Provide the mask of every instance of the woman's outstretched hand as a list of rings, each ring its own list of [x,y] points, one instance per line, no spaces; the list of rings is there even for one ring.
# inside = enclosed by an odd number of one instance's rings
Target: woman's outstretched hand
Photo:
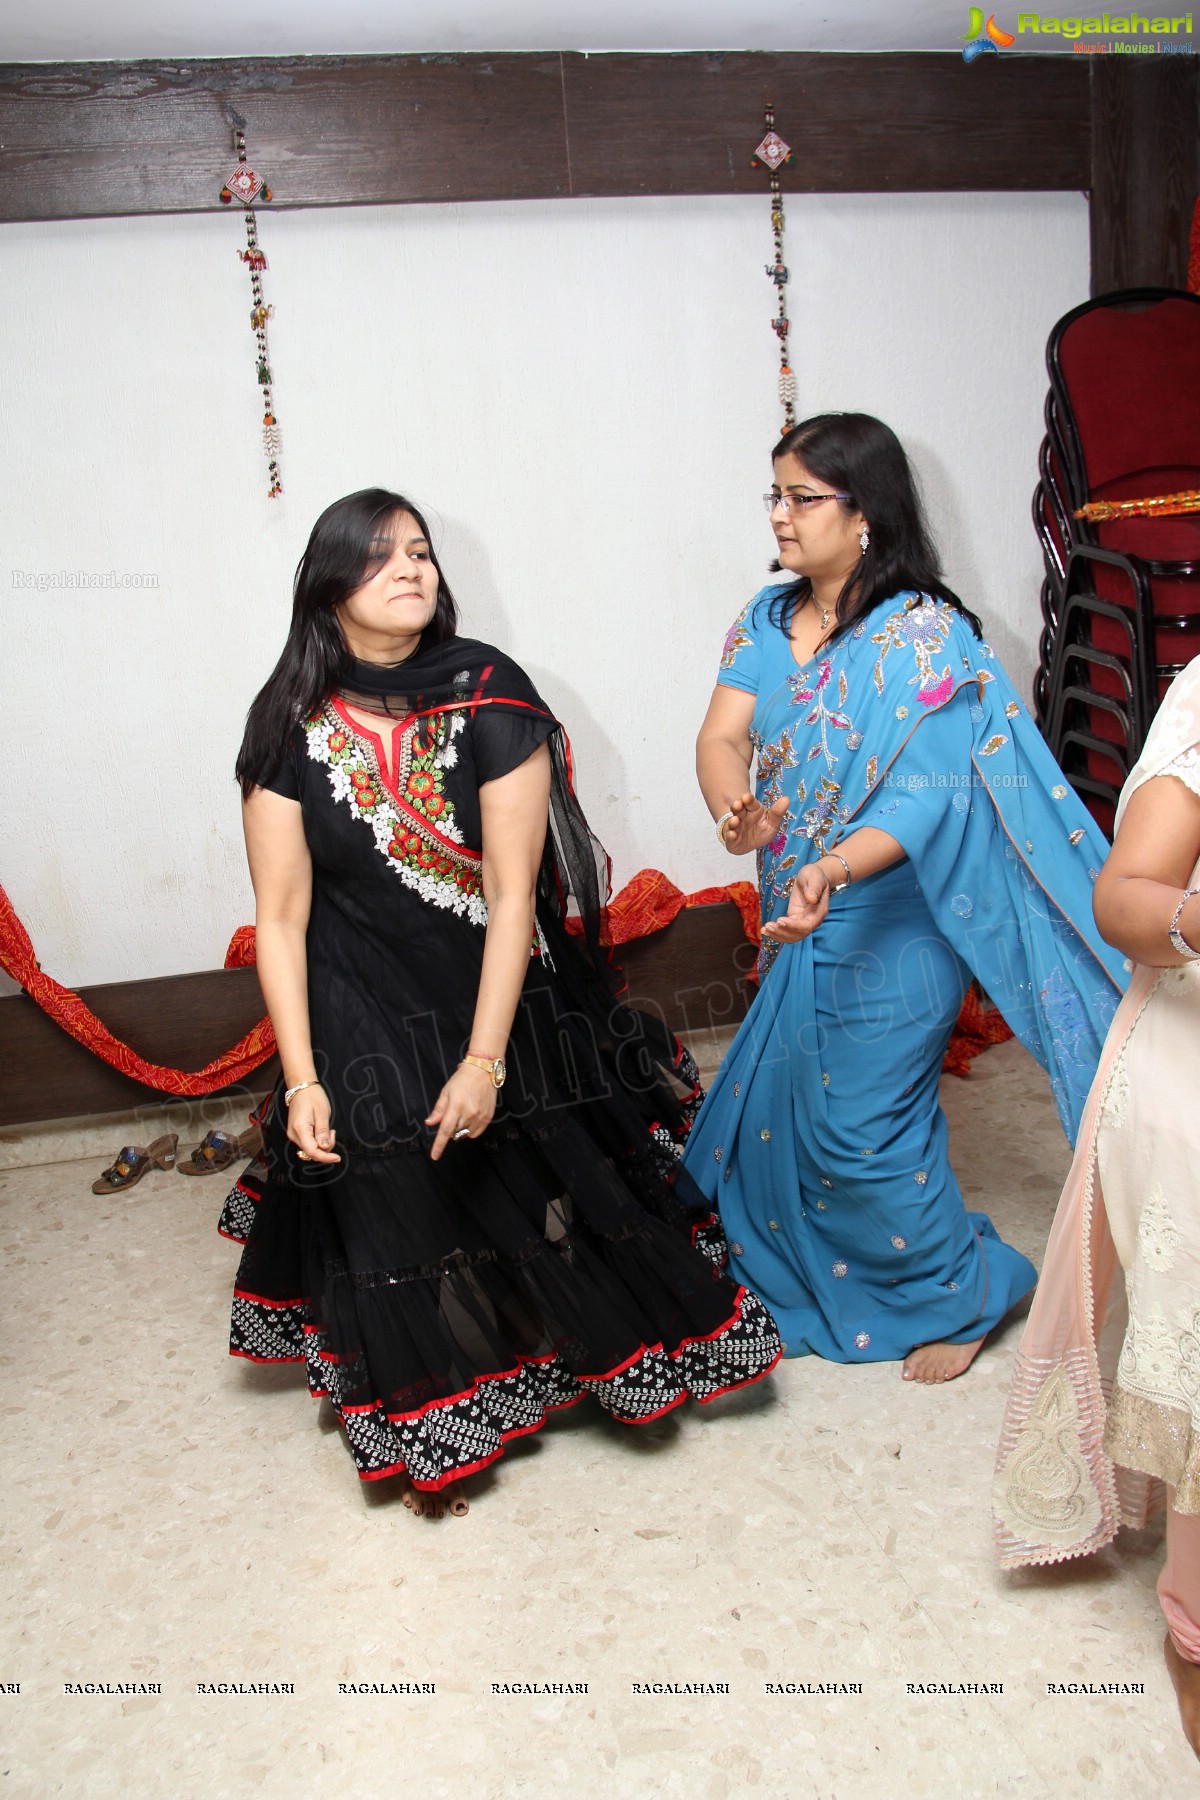
[[[825,917],[829,909],[830,885],[824,874],[814,862],[801,869],[793,882],[785,914],[763,926],[762,937],[783,944],[799,941],[812,933]]]
[[[766,809],[753,794],[747,792],[740,798],[732,800],[729,809],[733,816],[724,826],[723,839],[726,848],[731,854],[740,855],[764,847],[777,835],[788,809],[788,800],[785,794]]]

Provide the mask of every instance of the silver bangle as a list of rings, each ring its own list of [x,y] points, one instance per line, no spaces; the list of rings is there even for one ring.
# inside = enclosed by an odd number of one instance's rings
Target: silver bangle
[[[322,1085],[319,1080],[314,1079],[306,1080],[290,1088],[286,1088],[284,1094],[284,1106],[289,1106],[294,1096],[301,1091],[308,1088]]]
[[[716,831],[718,839],[724,848],[725,842],[724,829],[727,823],[735,819],[736,815],[732,810],[726,810],[716,822]]]
[[[830,893],[840,893],[852,883],[853,877],[848,863],[844,856],[835,850],[825,852],[826,856],[836,859],[840,862],[845,873],[845,881],[835,884],[829,883]]]
[[[1190,960],[1200,960],[1200,949],[1195,948],[1184,938],[1180,929],[1180,922],[1183,910],[1188,901],[1200,893],[1200,889],[1189,889],[1184,892],[1180,901],[1176,908],[1170,925],[1168,934],[1171,945],[1179,954]]]

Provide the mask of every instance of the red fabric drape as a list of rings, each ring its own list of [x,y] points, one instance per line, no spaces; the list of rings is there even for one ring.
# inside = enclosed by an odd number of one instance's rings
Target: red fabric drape
[[[269,1019],[263,1018],[232,1048],[197,1071],[187,1072],[148,1062],[104,1026],[74,991],[53,980],[40,969],[28,933],[19,920],[4,889],[0,885],[0,965],[59,1027],[97,1056],[122,1073],[158,1091],[184,1097],[200,1097],[238,1081],[270,1058],[276,1047]],[[234,944],[249,930],[244,927],[235,937]]]
[[[40,969],[31,940],[0,885],[0,965],[59,1027],[111,1066],[152,1089],[183,1097],[200,1097],[238,1081],[266,1062],[275,1051],[274,1035],[268,1018],[263,1018],[237,1044],[199,1070],[187,1072],[148,1062],[105,1027],[74,991],[53,980]],[[608,905],[604,940],[618,947],[665,929],[685,908],[729,902],[737,906],[747,940],[756,945],[760,942],[759,896],[753,883],[742,881],[685,894],[657,870],[641,870]],[[998,1012],[985,1009],[972,989],[966,999],[943,1065],[947,1072],[965,1076],[970,1061],[987,1047],[1013,1035]],[[225,968],[249,967],[255,964],[255,935],[253,926],[241,926],[233,934],[225,958]]]
[[[602,937],[604,942],[616,946],[640,939],[664,928],[684,909],[696,906],[732,902],[739,909],[746,938],[757,947],[760,940],[759,893],[753,883],[742,881],[719,887],[710,887],[686,895],[658,870],[643,869],[608,903]],[[576,922],[568,920],[569,928]]]

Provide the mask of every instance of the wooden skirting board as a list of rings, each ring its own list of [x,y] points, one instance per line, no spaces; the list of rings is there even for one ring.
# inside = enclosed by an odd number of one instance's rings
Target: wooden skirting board
[[[744,937],[739,913],[731,903],[685,910],[665,929],[618,952],[629,984],[628,1003],[656,1012],[683,1038],[743,1018],[752,992],[745,979],[755,953]],[[185,1070],[199,1069],[242,1037],[265,1011],[255,969],[210,971],[89,987],[79,991],[91,1010],[118,1037],[150,1061]],[[124,1112],[177,1101],[117,1072],[61,1030],[24,994],[0,998],[0,1128],[84,1115]],[[278,1075],[276,1058],[234,1088],[222,1090],[226,1097],[265,1093]]]

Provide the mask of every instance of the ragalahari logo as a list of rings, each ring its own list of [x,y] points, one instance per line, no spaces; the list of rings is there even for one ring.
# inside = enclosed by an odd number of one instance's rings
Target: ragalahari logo
[[[997,23],[994,14],[989,15],[985,23],[982,7],[972,5],[969,10],[969,30],[960,41],[964,43],[963,57],[968,64],[984,53],[996,53],[1001,48],[1009,48],[1016,42],[1015,36],[1004,31]]]

